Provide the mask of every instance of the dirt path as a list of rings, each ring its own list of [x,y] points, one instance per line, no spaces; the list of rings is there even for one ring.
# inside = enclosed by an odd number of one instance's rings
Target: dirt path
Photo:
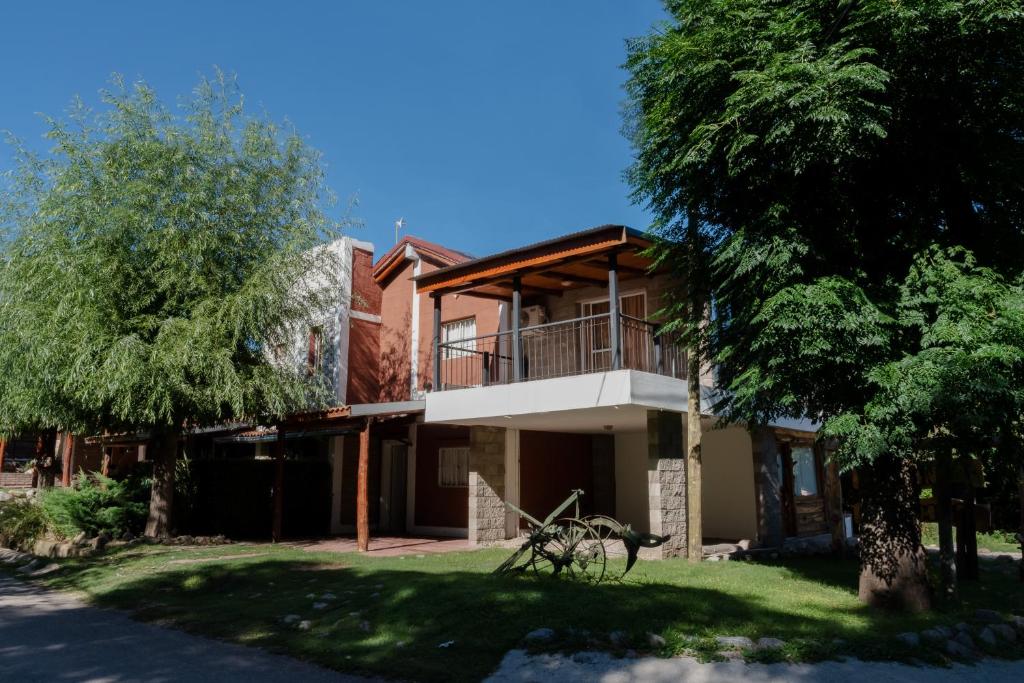
[[[123,613],[88,606],[70,594],[45,590],[10,577],[0,576],[0,680],[20,683],[61,681],[118,682],[139,681],[149,683],[184,681],[227,683],[287,682],[318,683],[365,683],[368,679],[347,676],[285,657],[268,654],[259,650],[207,639],[133,620]]]
[[[488,683],[591,683],[674,683],[685,682],[716,683],[742,680],[753,683],[769,683],[825,681],[832,683],[896,682],[901,683],[968,683],[974,681],[987,683],[1016,682],[1024,680],[1024,662],[985,660],[973,665],[958,664],[950,668],[916,667],[893,663],[849,661],[799,665],[785,664],[747,664],[740,662],[702,663],[690,658],[665,659],[650,657],[618,659],[608,654],[592,652],[571,655],[530,655],[518,649],[508,653],[495,673],[488,679]]]

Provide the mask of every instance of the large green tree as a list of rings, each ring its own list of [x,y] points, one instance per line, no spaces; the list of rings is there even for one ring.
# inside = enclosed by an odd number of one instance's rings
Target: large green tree
[[[273,351],[330,310],[332,286],[341,268],[333,252],[324,247],[339,227],[320,209],[329,197],[318,155],[292,130],[246,114],[235,82],[219,73],[204,81],[175,109],[162,105],[151,88],[141,82],[127,87],[117,77],[96,112],[76,101],[66,120],[49,119],[50,152],[37,156],[18,144],[16,170],[4,190],[0,220],[3,230],[0,299],[0,431],[60,428],[82,433],[149,431],[153,481],[147,535],[162,536],[170,532],[175,460],[182,430],[229,420],[267,418],[323,401],[323,389],[298,368],[273,362]]]
[[[917,414],[911,447],[885,415],[904,414],[911,387],[893,379],[901,364],[940,360],[929,353],[929,326],[901,319],[916,273],[941,267],[920,265],[936,247],[948,262],[957,262],[944,249],[966,249],[971,266],[1011,282],[1020,276],[1024,243],[1024,14],[1020,0],[672,0],[665,5],[672,19],[629,46],[629,129],[638,155],[629,175],[638,197],[654,209],[666,259],[684,261],[698,235],[712,268],[696,272],[715,297],[716,316],[702,332],[692,318],[684,319],[716,364],[725,392],[717,409],[729,419],[761,424],[783,415],[823,420],[826,433],[846,436],[838,456],[844,467],[858,466],[867,485],[861,543],[863,599],[922,608],[928,604],[916,517],[914,455],[922,437],[944,427],[940,413]],[[957,359],[946,358],[950,377]]]

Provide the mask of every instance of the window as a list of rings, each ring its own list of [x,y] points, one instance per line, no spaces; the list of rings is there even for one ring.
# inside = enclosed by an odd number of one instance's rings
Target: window
[[[476,349],[476,331],[475,316],[445,323],[442,328],[442,343],[444,344],[443,355],[445,359],[469,356]]]
[[[323,341],[324,337],[322,328],[318,327],[310,328],[308,344],[307,361],[307,371],[311,376],[319,374],[322,368],[323,354]]]
[[[793,447],[791,456],[793,465],[793,487],[795,496],[818,496],[817,474],[815,456],[812,447]]]
[[[458,487],[468,487],[468,469],[469,447],[441,447],[439,451],[439,486],[443,488]]]

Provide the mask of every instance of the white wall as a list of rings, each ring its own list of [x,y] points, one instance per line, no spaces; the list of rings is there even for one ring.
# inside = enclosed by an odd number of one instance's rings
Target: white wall
[[[752,445],[749,433],[743,427],[731,427],[724,429],[711,429],[704,432],[702,439],[702,497],[703,535],[707,538],[717,538],[729,540],[756,539],[757,525]]]
[[[648,457],[646,432],[626,432],[614,434],[616,491],[616,519],[621,522],[630,524],[636,530],[646,532],[650,529],[648,493]]]

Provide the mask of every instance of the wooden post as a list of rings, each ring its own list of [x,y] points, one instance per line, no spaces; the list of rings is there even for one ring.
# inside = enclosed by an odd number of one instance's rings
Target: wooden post
[[[611,370],[620,370],[622,363],[621,334],[621,318],[619,302],[617,271],[617,254],[613,252],[608,257],[609,318],[609,335],[611,351]]]
[[[359,437],[359,450],[357,476],[356,520],[357,534],[357,551],[366,552],[369,548],[368,481],[370,430],[371,418],[367,418]]]
[[[283,537],[283,494],[285,467],[284,457],[285,453],[285,428],[280,423],[277,427],[277,438],[274,444],[275,476],[274,480],[273,495],[272,541],[276,543],[281,541]]]
[[[112,447],[106,445],[103,449],[103,453],[101,463],[101,474],[104,476],[109,476],[110,464],[112,457]]]
[[[433,301],[433,356],[432,391],[439,391],[441,388],[441,365],[442,361],[440,348],[442,331],[441,316],[441,294],[431,294]]]
[[[7,443],[5,439],[0,438],[0,472],[3,472],[3,468]]]
[[[512,349],[513,381],[521,381],[523,377],[522,351],[521,336],[521,278],[516,275],[513,279],[512,308]]]
[[[66,433],[65,438],[65,444],[63,449],[62,468],[62,484],[65,488],[70,486],[74,471],[75,441],[74,433]]]
[[[826,518],[831,533],[833,550],[843,557],[846,555],[845,526],[842,504],[842,496],[841,483],[838,464],[830,458],[827,450],[819,445],[816,449],[822,462],[824,484],[823,488]]]

